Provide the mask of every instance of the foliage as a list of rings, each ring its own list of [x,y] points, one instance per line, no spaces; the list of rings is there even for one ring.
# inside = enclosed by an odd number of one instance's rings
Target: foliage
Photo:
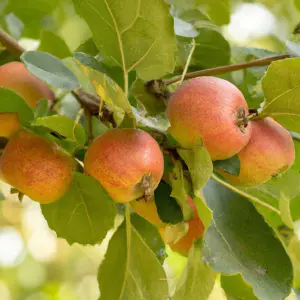
[[[219,281],[227,299],[246,299],[279,300],[287,297],[300,286],[298,250],[299,239],[300,157],[300,57],[276,57],[287,52],[296,54],[288,49],[283,53],[278,53],[284,45],[270,49],[234,45],[224,33],[224,25],[230,24],[230,15],[241,1],[215,0],[105,0],[19,1],[7,0],[0,2],[0,25],[14,40],[6,41],[0,33],[0,67],[10,61],[20,60],[30,72],[48,85],[56,93],[53,104],[43,98],[33,110],[20,95],[8,88],[0,87],[0,126],[2,115],[16,113],[22,128],[45,138],[57,144],[76,160],[78,167],[72,176],[72,185],[65,195],[55,203],[41,205],[41,215],[58,239],[63,239],[73,247],[80,244],[96,247],[109,242],[102,262],[98,261],[98,283],[102,300],[134,299],[161,300],[210,299]],[[241,166],[237,155],[225,160],[213,161],[200,136],[193,149],[183,149],[168,132],[170,124],[165,112],[169,97],[188,74],[189,78],[199,75],[214,75],[225,79],[237,86],[246,98],[250,111],[245,117],[250,124],[257,118],[271,117],[291,132],[295,146],[296,160],[289,170],[265,183],[251,187],[240,187],[229,183],[222,176],[222,172],[238,176]],[[166,257],[173,254],[165,244],[169,237],[160,236],[160,230],[131,210],[129,205],[116,203],[98,181],[84,172],[84,158],[93,140],[106,131],[115,128],[136,128],[148,132],[158,143],[164,156],[164,173],[158,186],[154,191],[151,175],[146,174],[140,183],[145,190],[143,197],[154,197],[155,216],[159,218],[175,244],[188,233],[191,222],[199,215],[205,228],[203,238],[195,240],[187,258],[182,257],[170,266]],[[278,1],[276,10],[271,1],[255,1],[265,5],[276,15],[292,16],[286,23],[292,27],[296,9],[300,10],[300,1]],[[34,49],[20,49],[17,42],[27,37],[40,41]],[[185,265],[174,280],[167,270],[175,268],[181,258]],[[294,36],[284,38],[293,42],[293,47],[299,47],[296,29]],[[78,29],[66,34],[67,25]],[[0,203],[5,202],[5,193],[0,192]],[[197,214],[188,201],[190,196],[197,210]],[[18,193],[21,200],[23,195],[13,187],[10,193]],[[126,159],[120,150],[120,165]],[[0,139],[1,152],[7,141]],[[169,288],[173,280],[175,289]],[[68,38],[76,35],[73,42]]]

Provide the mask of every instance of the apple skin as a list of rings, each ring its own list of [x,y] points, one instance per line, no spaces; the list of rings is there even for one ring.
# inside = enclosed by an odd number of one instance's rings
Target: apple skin
[[[62,150],[58,145],[42,138],[25,131],[21,131],[10,139],[3,152],[0,159],[0,175],[1,179],[35,201],[44,204],[51,203],[59,200],[71,186],[72,178],[72,173],[76,168],[76,164],[75,160],[65,153]]]
[[[287,130],[273,119],[269,117],[268,118],[252,121],[252,133],[251,138],[247,146],[241,151],[238,154],[240,162],[240,174],[236,176],[220,171],[223,176],[231,183],[237,186],[243,186],[247,187],[265,183],[272,178],[287,171],[293,163],[295,159],[295,150],[292,138]]]
[[[188,221],[189,229],[188,227],[188,232],[176,243],[169,243],[170,248],[175,252],[179,253],[184,256],[188,256],[189,251],[193,245],[195,239],[201,238],[203,236],[205,228],[200,218],[199,217],[196,207],[191,197],[187,196],[187,200],[191,206],[194,212],[195,216],[192,220]],[[159,228],[159,231],[163,240],[165,240],[165,228]]]
[[[21,62],[11,62],[4,65],[0,66],[0,87],[9,89],[13,90],[22,97],[31,108],[35,108],[35,107],[42,98],[48,99],[50,103],[54,101],[54,95],[47,85],[30,73]],[[0,113],[0,136],[3,137],[9,138],[21,129],[21,125],[19,124],[18,115],[14,113]],[[0,101],[6,101],[5,99],[1,99]]]
[[[147,133],[141,130],[125,128],[123,129],[113,129],[106,132],[95,139],[85,155],[84,166],[85,173],[97,179],[110,195],[116,202],[125,203],[138,199],[144,196],[146,190],[142,186],[142,180],[145,175],[151,175],[151,184],[150,188],[152,193],[159,183],[162,177],[164,169],[164,161],[162,153],[156,140]]]
[[[199,137],[202,137],[205,146],[209,152],[212,160],[224,160],[236,154],[247,145],[251,135],[251,124],[248,124],[244,117],[248,115],[248,107],[243,95],[236,86],[225,80],[214,77],[204,76],[192,79],[184,83],[173,93],[168,102],[166,113],[171,125],[169,131],[174,138],[185,148],[189,149],[194,147]],[[245,121],[240,124],[241,119]]]

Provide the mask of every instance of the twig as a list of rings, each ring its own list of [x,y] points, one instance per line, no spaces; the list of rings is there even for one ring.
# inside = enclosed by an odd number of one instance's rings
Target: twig
[[[84,110],[85,114],[85,117],[87,124],[88,139],[89,143],[93,143],[92,142],[94,138],[93,133],[92,116],[91,113],[89,109],[85,108]]]
[[[259,59],[253,61],[235,64],[224,66],[208,69],[192,72],[185,75],[184,79],[189,79],[201,76],[206,76],[223,74],[225,73],[257,66],[262,66],[267,65],[274,61],[285,59],[290,57],[290,55],[284,54],[285,55],[281,55],[275,56]],[[180,76],[176,76],[170,79],[164,80],[164,83],[167,85],[177,82],[181,80],[181,74]]]
[[[211,176],[214,180],[230,189],[238,194],[255,202],[262,206],[263,206],[273,211],[279,215],[281,215],[281,212],[277,209],[267,203],[266,203],[259,199],[237,188],[228,183],[217,176],[218,175],[212,174],[212,176]]]
[[[20,57],[23,52],[25,52],[25,49],[19,45],[19,43],[3,30],[1,28],[0,30],[0,42],[6,49],[17,57]]]

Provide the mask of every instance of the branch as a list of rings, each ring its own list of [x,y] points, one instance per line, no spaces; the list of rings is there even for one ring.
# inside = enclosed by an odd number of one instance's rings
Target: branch
[[[245,69],[251,67],[264,66],[269,64],[273,62],[274,61],[285,59],[290,57],[290,55],[284,54],[285,55],[281,55],[275,56],[259,59],[253,61],[235,64],[224,66],[208,69],[187,73],[184,77],[185,80],[201,76],[205,76],[218,75],[233,71]],[[182,76],[180,75],[174,77],[170,79],[164,80],[164,83],[167,85],[180,81]]]
[[[25,52],[25,49],[19,45],[19,43],[8,34],[4,31],[1,28],[0,30],[0,42],[7,50],[13,54],[18,57],[20,57],[23,52]]]

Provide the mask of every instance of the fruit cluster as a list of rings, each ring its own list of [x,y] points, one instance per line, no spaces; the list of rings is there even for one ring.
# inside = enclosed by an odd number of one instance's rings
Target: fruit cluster
[[[184,149],[192,149],[196,146],[197,140],[200,136],[210,155],[212,160],[225,160],[237,154],[240,161],[240,174],[235,176],[219,170],[220,175],[235,186],[250,186],[263,183],[285,171],[291,166],[295,159],[294,144],[287,130],[271,118],[249,120],[248,106],[241,92],[229,82],[215,77],[199,77],[184,83],[173,93],[168,102],[166,113],[171,125],[168,131]],[[164,174],[164,159],[160,147],[154,138],[144,131],[137,129],[111,129],[94,140],[86,153],[84,161],[84,172],[98,180],[114,201],[121,203],[129,203],[134,211],[159,228],[161,234],[173,250],[186,256],[195,239],[203,236],[204,228],[192,199],[188,196],[187,201],[194,212],[194,219],[187,222],[188,228],[187,232],[179,241],[173,242],[165,238],[166,226],[159,217],[153,194]],[[0,158],[0,171],[1,179],[36,201],[45,204],[57,201],[66,193],[72,183],[72,172],[76,170],[76,161],[55,143],[23,130],[15,113],[0,113],[0,136],[10,139]],[[42,97],[49,99],[49,104],[55,97],[46,85],[27,71],[22,63],[14,62],[0,67],[0,86],[11,89],[21,95],[30,107],[34,108]]]

